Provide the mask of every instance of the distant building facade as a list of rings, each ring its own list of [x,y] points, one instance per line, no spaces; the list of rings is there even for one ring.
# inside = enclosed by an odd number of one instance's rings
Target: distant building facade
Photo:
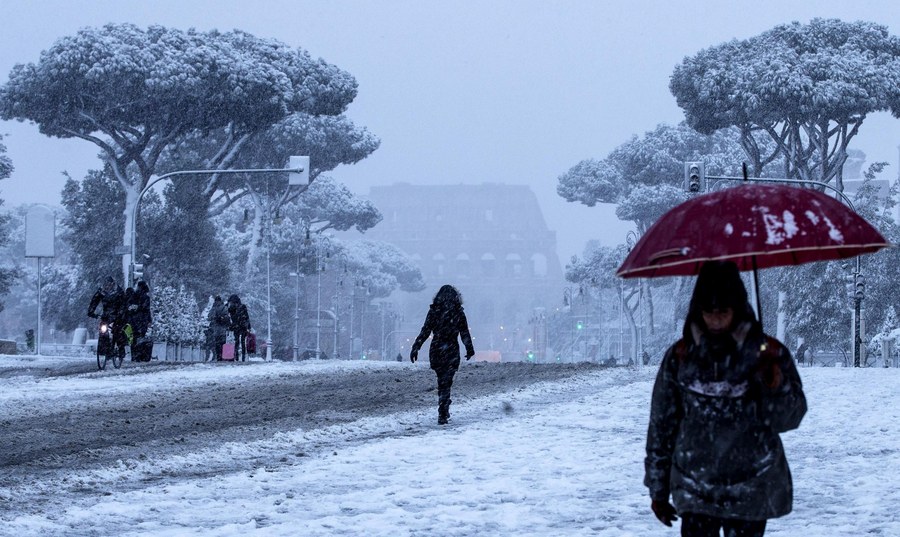
[[[395,293],[390,299],[399,311],[398,324],[392,326],[398,337],[391,337],[392,348],[408,354],[408,341],[420,327],[433,295],[441,285],[450,283],[463,293],[466,311],[477,349],[502,351],[505,360],[512,359],[534,347],[533,330],[535,311],[559,305],[564,278],[557,252],[556,233],[548,229],[536,196],[528,186],[484,183],[480,185],[414,185],[402,184],[373,187],[368,197],[383,214],[384,220],[366,233],[366,238],[392,243],[412,257],[421,270],[427,286],[421,294]]]

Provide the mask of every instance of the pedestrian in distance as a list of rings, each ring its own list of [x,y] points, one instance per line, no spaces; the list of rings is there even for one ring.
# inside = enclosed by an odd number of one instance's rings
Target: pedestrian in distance
[[[214,351],[215,347],[213,337],[213,330],[211,324],[207,324],[203,331],[203,339],[204,361],[211,361],[215,359],[215,353]]]
[[[246,361],[247,351],[247,336],[251,329],[250,319],[247,307],[235,293],[228,298],[228,309],[231,320],[230,329],[233,333],[235,342],[234,357],[236,362],[240,353],[240,361]]]
[[[680,339],[664,355],[654,384],[646,447],[644,483],[649,489],[653,514],[668,527],[681,516],[681,535],[689,537],[726,536],[761,537],[769,519],[787,515],[792,509],[793,490],[791,475],[779,434],[798,427],[807,409],[801,381],[788,349],[779,341],[765,334],[747,300],[747,293],[734,262],[710,261],[701,266]]]
[[[438,410],[438,424],[447,424],[450,416],[451,390],[454,376],[460,365],[460,349],[458,339],[461,339],[466,350],[466,360],[470,359],[475,353],[464,310],[462,296],[456,288],[450,285],[443,285],[435,295],[422,328],[411,349],[410,359],[414,364],[418,358],[418,351],[430,335],[434,334],[429,351],[430,367],[435,371],[437,378],[439,403]]]
[[[231,318],[227,308],[220,295],[216,295],[207,317],[211,334],[213,353],[215,361],[223,361],[223,347],[226,341],[227,332],[231,323]]]
[[[136,289],[132,294],[129,300],[127,310],[127,321],[132,329],[132,360],[149,362],[152,354],[152,343],[146,337],[152,322],[151,301],[149,293],[149,285],[142,280],[137,283]]]

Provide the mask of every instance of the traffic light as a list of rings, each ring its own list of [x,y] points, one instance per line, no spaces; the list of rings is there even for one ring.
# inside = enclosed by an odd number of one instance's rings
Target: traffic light
[[[864,278],[862,274],[857,273],[855,276],[855,298],[862,299],[864,296],[865,286],[865,282]]]
[[[576,323],[576,329],[578,330],[582,330],[584,326],[584,324],[582,320],[578,320]]]
[[[705,167],[704,162],[700,161],[685,162],[684,171],[684,182],[683,187],[686,192],[693,193],[698,193],[706,190],[706,184]]]
[[[144,264],[140,263],[132,263],[132,282],[136,282],[140,280],[144,277]]]
[[[534,353],[532,350],[528,350],[527,353],[527,359],[530,361],[534,361]]]

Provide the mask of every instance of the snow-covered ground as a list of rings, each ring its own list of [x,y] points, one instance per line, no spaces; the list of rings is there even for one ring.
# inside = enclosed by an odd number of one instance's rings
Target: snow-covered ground
[[[130,492],[96,497],[96,504],[75,497],[65,510],[3,519],[0,535],[252,535],[481,536],[487,535],[610,536],[677,536],[677,529],[664,528],[653,517],[642,481],[642,458],[654,368],[637,371],[619,368],[592,372],[564,382],[545,382],[510,393],[454,403],[451,426],[435,425],[433,408],[414,409],[384,418],[368,418],[324,429],[286,431],[266,440],[237,444],[209,445],[200,450],[153,460],[111,460],[105,467],[66,476],[72,490],[104,489],[104,483],[141,482],[141,476],[164,474],[166,469],[194,467],[196,478],[133,487]],[[900,369],[813,368],[801,368],[810,409],[800,429],[783,436],[795,483],[795,513],[770,522],[767,535],[808,537],[860,535],[900,536],[900,405],[897,400]],[[92,393],[209,381],[239,382],[248,376],[278,375],[287,370],[332,371],[335,376],[352,368],[408,368],[422,365],[360,362],[259,363],[249,367],[195,367],[188,376],[181,370],[161,370],[151,375],[78,375],[58,378],[0,377],[0,414],[8,416],[68,399],[89,399]],[[250,453],[279,463],[223,475],[206,475],[201,471],[205,463],[226,461]],[[0,489],[0,505],[16,501],[7,490]],[[65,362],[64,358],[40,358],[50,365]],[[16,361],[3,356],[0,369]]]

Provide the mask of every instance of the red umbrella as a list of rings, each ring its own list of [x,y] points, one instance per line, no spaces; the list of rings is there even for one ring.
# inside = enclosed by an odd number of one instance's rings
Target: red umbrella
[[[703,262],[711,260],[733,260],[741,271],[819,261],[848,258],[875,251],[891,245],[875,228],[851,209],[837,200],[817,190],[781,185],[745,184],[702,195],[676,206],[665,214],[641,237],[616,273],[625,278],[697,275]]]

